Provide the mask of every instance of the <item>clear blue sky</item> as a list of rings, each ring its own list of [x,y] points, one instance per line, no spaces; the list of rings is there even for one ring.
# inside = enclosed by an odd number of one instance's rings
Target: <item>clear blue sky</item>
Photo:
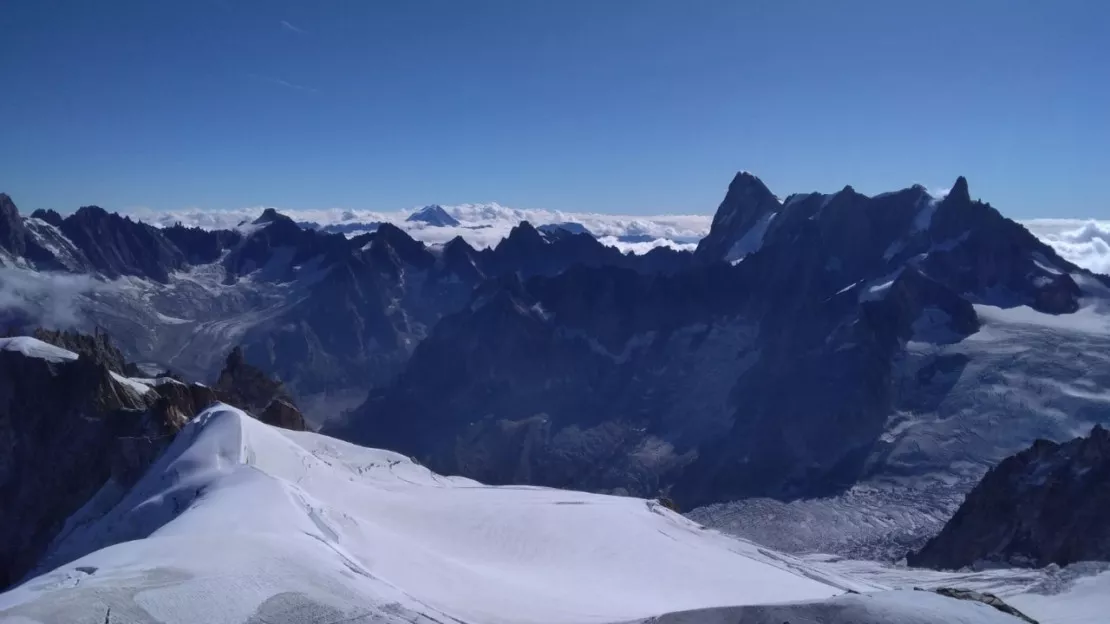
[[[1,0],[0,25],[0,184],[26,212],[43,206],[68,211],[92,202],[110,209],[253,206],[397,209],[421,204],[496,201],[510,206],[617,212],[712,212],[736,169],[752,170],[777,193],[838,189],[849,182],[861,192],[879,192],[919,182],[937,189],[966,174],[973,192],[1013,216],[1110,217],[1110,3],[1106,0],[799,1],[495,0],[481,1]]]

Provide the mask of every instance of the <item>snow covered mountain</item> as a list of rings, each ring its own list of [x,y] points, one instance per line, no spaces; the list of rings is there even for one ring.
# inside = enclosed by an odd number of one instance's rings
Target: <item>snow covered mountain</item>
[[[442,227],[454,227],[460,225],[459,221],[447,213],[441,206],[433,204],[433,205],[426,206],[407,217],[406,221],[413,222],[421,222],[431,226]]]
[[[326,432],[365,444],[403,450],[442,472],[459,473],[493,483],[529,483],[653,497],[665,492],[685,509],[716,502],[751,501],[713,515],[725,525],[774,528],[783,548],[811,551],[815,541],[841,553],[848,532],[864,518],[882,528],[851,539],[850,552],[876,552],[869,540],[886,530],[878,549],[890,554],[918,547],[990,465],[1039,437],[1064,441],[1110,420],[1105,402],[1108,279],[1079,268],[984,202],[973,201],[962,177],[944,198],[915,187],[868,197],[848,187],[836,193],[793,195],[781,201],[752,173],[735,177],[705,239],[694,254],[662,248],[631,257],[595,239],[635,235],[633,225],[549,215],[548,223],[582,224],[591,233],[519,222],[486,249],[456,237],[434,247],[415,240],[411,231],[449,233],[510,214],[494,207],[443,208],[460,226],[377,223],[373,232],[347,235],[309,228],[270,208],[230,229],[208,230],[171,224],[158,228],[90,206],[64,218],[47,210],[23,217],[5,195],[0,203],[0,322],[107,327],[130,358],[213,381],[230,346],[277,378],[315,421],[357,407],[343,422],[326,423]],[[822,517],[835,535],[798,536],[776,528]]]
[[[0,596],[0,616],[12,622],[207,622],[214,623],[375,622],[572,623],[753,621],[900,624],[1015,624],[1021,620],[980,602],[953,599],[930,592],[890,592],[708,530],[651,501],[539,488],[489,487],[464,478],[439,476],[396,453],[358,447],[319,435],[272,428],[218,403],[190,422],[140,480],[110,506],[96,498],[70,518],[35,577]]]
[[[847,187],[836,194],[794,195],[781,203],[752,174],[739,174],[696,256],[700,264],[674,274],[646,275],[611,267],[571,270],[482,288],[468,306],[438,323],[394,383],[377,391],[344,423],[332,423],[327,433],[412,454],[434,469],[496,483],[526,483],[648,496],[666,493],[683,507],[761,496],[782,501],[833,497],[848,514],[885,501],[904,507],[890,523],[912,531],[882,537],[903,550],[918,546],[940,523],[989,466],[1041,437],[1063,441],[1110,420],[1104,389],[1110,382],[1110,289],[1105,278],[1080,269],[984,202],[973,201],[962,178],[944,198],[933,198],[920,186],[868,198]]]
[[[272,209],[230,230],[210,230],[173,225],[161,229],[90,206],[64,218],[54,213],[39,212],[23,218],[6,195],[0,197],[0,272],[0,323],[25,327],[43,324],[107,329],[130,358],[169,368],[195,379],[214,379],[229,345],[242,345],[247,358],[281,379],[310,415],[332,414],[361,401],[370,387],[385,383],[401,369],[413,349],[443,314],[464,307],[477,283],[509,272],[530,275],[556,273],[573,264],[612,264],[645,271],[673,271],[689,261],[689,256],[664,248],[642,256],[625,255],[587,235],[540,235],[527,223],[516,228],[494,248],[477,250],[458,237],[441,247],[427,247],[390,223],[353,237],[305,228]]]

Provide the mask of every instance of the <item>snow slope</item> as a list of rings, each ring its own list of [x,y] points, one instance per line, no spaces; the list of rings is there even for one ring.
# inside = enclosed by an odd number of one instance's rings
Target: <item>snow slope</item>
[[[1104,624],[1110,611],[1110,562],[1081,562],[1062,568],[1052,565],[1042,569],[1011,569],[1003,568],[974,571],[945,572],[918,568],[909,568],[867,561],[846,560],[825,555],[811,555],[803,558],[808,565],[824,570],[828,574],[847,576],[880,588],[900,589],[954,587],[995,594],[1014,607],[1043,624]]]
[[[68,521],[42,566],[57,567],[0,596],[0,620],[7,622],[207,622],[211,623],[340,622],[514,623],[629,622],[662,616],[661,621],[716,621],[748,605],[783,605],[750,611],[801,621],[815,613],[831,624],[850,622],[1013,624],[1011,619],[990,608],[921,592],[845,595],[845,590],[872,591],[877,583],[855,582],[822,564],[810,564],[704,528],[650,501],[533,487],[489,487],[467,479],[439,476],[393,452],[361,448],[316,434],[273,429],[226,405],[215,405],[192,421],[142,479],[127,493],[113,482]]]
[[[190,424],[142,480],[102,517],[74,517],[52,548],[51,562],[73,561],[0,596],[0,613],[43,621],[76,621],[95,615],[98,622],[110,606],[114,618],[147,618],[167,622],[241,622],[294,610],[419,621],[419,613],[438,621],[497,622],[614,622],[692,608],[826,598],[839,594],[850,583],[799,572],[788,558],[768,555],[755,546],[708,531],[651,501],[528,487],[488,487],[463,478],[441,477],[395,453],[357,447],[319,435],[274,429],[221,404],[206,411]]]
[[[744,499],[691,510],[691,518],[706,525],[792,553],[830,553],[846,557],[896,561],[940,531],[967,493],[990,467],[1040,438],[1063,441],[1087,434],[1095,424],[1110,425],[1110,291],[1086,275],[1074,274],[1073,278],[1094,295],[1081,301],[1080,311],[1065,315],[1044,314],[1023,306],[1004,308],[987,305],[974,305],[982,326],[978,332],[958,342],[930,341],[926,329],[913,338],[894,368],[898,399],[886,425],[880,449],[873,455],[888,465],[885,474],[861,481],[840,496],[786,502],[767,499]]]
[[[0,338],[0,351],[7,351],[18,352],[25,356],[43,359],[55,363],[74,360],[78,359],[78,355],[68,350],[49,344],[28,336],[18,336],[12,337]]]
[[[220,403],[195,418],[130,492],[111,482],[66,523],[36,577],[0,596],[0,623],[294,623],[387,622],[428,623],[752,623],[1017,624],[1016,620],[986,605],[920,592],[887,590],[915,585],[941,586],[954,575],[818,557],[796,558],[708,530],[652,501],[523,486],[488,486],[466,479],[438,475],[396,453],[358,447],[317,434],[276,429]],[[1040,620],[1048,623],[1087,624],[1102,605],[1103,576],[1071,582],[1038,583],[1054,590],[1031,595],[1033,582],[1013,580],[1003,588],[1039,613],[1057,613],[1065,606],[1075,618]],[[998,583],[976,582],[971,587],[998,591]]]

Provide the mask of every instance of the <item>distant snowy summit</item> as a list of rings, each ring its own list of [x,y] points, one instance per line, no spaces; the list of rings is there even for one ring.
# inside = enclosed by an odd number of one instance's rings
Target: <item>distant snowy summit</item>
[[[411,222],[420,222],[431,226],[442,227],[455,227],[460,225],[460,221],[452,216],[441,206],[437,204],[433,204],[424,207],[407,217],[406,221]]]
[[[1097,414],[1098,395],[1080,392],[1079,383],[1099,388],[1110,369],[1096,354],[1108,342],[1104,334],[1083,331],[1084,325],[1104,323],[1110,281],[1078,268],[985,202],[973,200],[962,177],[942,199],[917,186],[868,197],[847,186],[835,193],[796,194],[780,202],[756,175],[738,173],[697,251],[678,270],[628,272],[599,255],[591,266],[579,261],[533,278],[504,279],[479,285],[469,304],[435,326],[406,363],[404,373],[375,388],[364,403],[324,432],[369,446],[392,448],[420,458],[429,468],[494,483],[525,483],[651,496],[663,491],[683,508],[752,497],[792,498],[831,496],[871,479],[938,479],[960,495],[992,464],[1042,436],[1066,438],[1081,415],[1052,419],[1032,400],[1013,405],[1003,390],[1026,383],[1046,388],[1044,402],[1067,401]],[[590,250],[591,237],[521,224],[495,249],[521,267],[540,267],[534,251],[558,244]],[[1067,360],[1090,363],[1072,375],[1046,364],[1061,356],[1042,342],[1075,330]],[[994,343],[1009,335],[1031,346],[1021,361],[999,360]],[[1002,366],[1013,367],[995,386],[973,381]],[[993,311],[1016,309],[1033,321],[1022,324]],[[997,428],[998,411],[1013,416],[1014,427]],[[406,414],[402,422],[377,417],[379,413]]]
[[[542,233],[547,234],[558,234],[564,232],[574,234],[579,234],[594,235],[584,224],[573,222],[558,222],[539,225],[536,229]]]

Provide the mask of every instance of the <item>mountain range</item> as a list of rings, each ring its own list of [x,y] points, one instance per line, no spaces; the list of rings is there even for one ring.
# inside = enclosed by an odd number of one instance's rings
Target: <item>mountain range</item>
[[[272,209],[231,229],[211,230],[175,225],[160,228],[91,206],[64,217],[45,210],[21,216],[7,196],[0,197],[0,262],[4,262],[3,322],[23,328],[64,317],[83,329],[105,328],[129,359],[196,379],[214,380],[230,347],[281,381],[315,427],[342,440],[404,452],[440,473],[465,475],[491,484],[532,484],[670,499],[683,509],[733,501],[842,500],[861,491],[940,493],[915,504],[910,524],[930,507],[952,505],[996,462],[1040,438],[1064,441],[1110,420],[1101,389],[1109,382],[1110,279],[1077,266],[985,202],[974,200],[963,177],[941,198],[919,186],[869,197],[852,189],[777,197],[752,173],[734,177],[706,235],[692,253],[661,247],[642,255],[623,254],[576,224],[538,229],[522,221],[494,246],[478,249],[460,238],[429,246],[388,222],[358,235],[308,227]],[[446,228],[443,207],[429,206],[418,226]],[[915,529],[903,548],[927,537]]]
[[[921,186],[868,198],[848,187],[835,194],[794,195],[781,202],[755,176],[743,172],[735,178],[689,268],[658,275],[615,267],[585,268],[482,285],[466,308],[442,319],[417,349],[395,382],[373,391],[366,403],[324,431],[343,438],[408,452],[435,469],[498,483],[529,483],[640,495],[667,494],[683,508],[759,496],[785,500],[835,495],[862,483],[959,483],[967,489],[987,467],[1039,437],[1066,439],[1110,417],[1101,398],[1080,391],[1107,383],[1107,278],[1073,266],[1026,230],[983,202],[973,201],[962,177],[943,199],[932,198]]]

